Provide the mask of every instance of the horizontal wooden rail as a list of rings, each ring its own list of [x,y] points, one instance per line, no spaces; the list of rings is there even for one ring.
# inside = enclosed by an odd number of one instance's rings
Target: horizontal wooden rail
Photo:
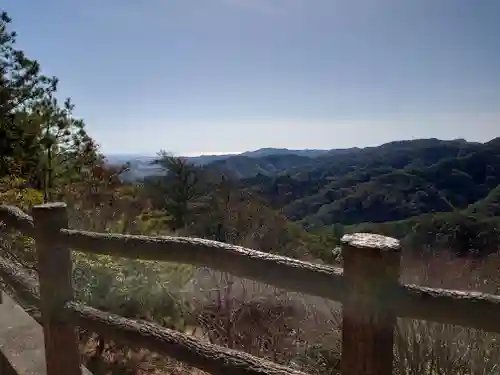
[[[30,276],[18,266],[9,260],[2,257],[0,257],[0,278],[15,292],[15,297],[28,305],[38,307],[40,303],[40,301],[38,281]]]
[[[342,269],[323,265],[306,262],[253,250],[242,247],[204,239],[179,237],[154,237],[99,233],[62,229],[54,240],[62,241],[65,245],[84,252],[110,255],[134,259],[165,261],[209,267],[219,271],[226,271],[236,276],[266,283],[277,287],[318,296],[335,300],[341,300],[344,289],[342,274]]]
[[[147,322],[133,320],[100,311],[74,302],[67,304],[64,315],[75,324],[81,327],[114,339],[127,342],[133,347],[146,348],[165,355],[210,373],[221,375],[262,375],[267,374],[278,375],[305,374],[300,372],[242,352],[202,342],[188,335]]]
[[[50,291],[62,283],[53,281],[47,285],[53,270],[62,268],[61,276],[66,271],[64,293],[54,300],[59,305],[58,309],[45,307],[45,316],[63,324],[73,323],[106,335],[157,351],[214,374],[300,374],[295,371],[243,353],[200,342],[192,337],[145,322],[139,322],[103,312],[71,301],[68,248],[90,253],[109,255],[134,259],[166,261],[207,267],[281,288],[318,296],[343,303],[342,370],[343,375],[387,374],[392,372],[393,354],[393,331],[397,317],[417,319],[464,326],[500,334],[500,296],[480,293],[399,284],[401,252],[401,243],[394,239],[372,234],[361,233],[343,236],[342,241],[344,269],[301,261],[219,242],[196,238],[176,237],[152,237],[86,232],[66,228],[66,207],[62,204],[40,206],[35,209],[35,220],[14,207],[0,206],[0,221],[31,236],[35,236],[40,265],[46,265],[39,278],[46,281],[45,296],[43,300],[39,297],[37,282],[18,270],[12,262],[0,257],[0,275],[27,303],[39,305],[56,295]],[[61,254],[66,254],[65,262],[53,260]],[[62,286],[57,293],[64,292]]]
[[[248,354],[218,346],[204,343],[190,336],[146,322],[142,322],[124,318],[76,303],[69,303],[59,318],[69,321],[82,328],[116,339],[127,342],[136,347],[145,347],[173,358],[190,364],[203,370],[219,374],[239,374],[243,375],[262,374],[290,375],[291,374],[304,374]],[[29,276],[13,263],[0,257],[0,277],[12,287],[17,297],[30,304],[38,306],[40,302],[38,282]]]
[[[144,347],[167,355],[180,361],[186,362],[205,371],[211,371],[218,374],[239,374],[244,375],[261,374],[302,374],[302,373],[248,354],[214,345],[203,343],[187,335],[146,322],[136,321],[94,309],[90,307],[76,303],[69,303],[59,318],[69,320],[80,327],[109,337],[128,342],[134,346]],[[10,261],[0,257],[0,277],[12,287],[17,297],[30,304],[38,306],[40,302],[38,282],[29,276]]]
[[[34,236],[34,222],[32,217],[28,215],[18,208],[13,206],[4,205],[0,205],[0,221],[7,225],[7,227],[15,229],[21,231],[25,235],[30,236]]]
[[[398,316],[408,318],[462,326],[490,332],[500,333],[500,296],[484,293],[432,288],[413,285],[401,285],[395,292],[393,307]]]
[[[217,270],[229,272],[234,275],[259,281],[289,290],[297,291],[343,302],[344,285],[342,277],[342,270],[338,268],[304,262],[284,257],[273,255],[219,242],[193,238],[167,237],[152,237],[97,233],[62,229],[60,237],[69,246],[85,252],[118,256],[135,259],[168,261],[209,267]],[[453,324],[500,333],[500,319],[493,319],[494,316],[500,316],[500,296],[488,294],[453,290],[429,288],[413,285],[400,285],[388,294],[387,304],[391,305],[397,315],[402,317]],[[477,319],[477,316],[488,316],[488,319]]]

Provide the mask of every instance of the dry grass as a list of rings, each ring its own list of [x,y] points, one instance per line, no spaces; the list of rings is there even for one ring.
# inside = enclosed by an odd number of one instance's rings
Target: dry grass
[[[190,287],[194,302],[193,306],[198,325],[203,331],[210,342],[240,350],[286,365],[298,368],[313,373],[321,367],[321,373],[327,373],[326,369],[334,370],[338,368],[340,336],[340,307],[338,303],[297,293],[289,292],[258,283],[233,277],[226,274],[205,270]],[[331,350],[325,351],[326,346]]]
[[[341,328],[340,305],[323,299],[284,291],[261,284],[204,269],[200,269],[185,291],[191,300],[193,320],[196,324],[195,334],[204,340],[244,351],[314,374],[338,374],[341,351]],[[395,335],[395,373],[399,375],[434,375],[439,374],[482,375],[499,373],[500,346],[498,336],[466,328],[420,321],[399,319]],[[439,255],[430,256],[405,254],[402,264],[402,282],[429,286],[498,293],[500,286],[500,256],[495,255],[482,259],[458,259],[442,251]],[[112,346],[103,352],[103,362],[93,371],[97,374],[201,374],[202,372],[161,356],[144,351],[134,351],[128,348]],[[87,349],[87,360],[92,357],[93,348],[91,339]]]
[[[173,375],[208,375],[204,372],[165,356],[150,351],[145,349],[138,349],[132,348],[112,342],[108,342],[102,347],[100,347],[103,343],[94,335],[83,340],[80,348],[82,355],[82,363],[95,375],[162,375],[166,374]]]
[[[425,375],[446,374],[480,375],[500,373],[499,363],[500,355],[499,335],[482,332],[462,327],[413,320],[399,319],[396,334],[395,348],[396,358],[396,373],[403,375],[421,374]],[[462,258],[457,258],[445,251],[441,251],[438,255],[415,255],[405,254],[402,265],[403,273],[402,278],[403,282],[435,287],[493,293],[498,293],[500,285],[500,257],[496,254],[482,259]]]

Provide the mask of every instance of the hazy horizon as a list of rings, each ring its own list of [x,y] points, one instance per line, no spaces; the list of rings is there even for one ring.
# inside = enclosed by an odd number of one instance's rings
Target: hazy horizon
[[[181,155],[222,153],[231,150],[253,150],[265,147],[300,149],[328,149],[373,146],[395,140],[421,138],[457,139],[483,142],[496,137],[500,127],[500,1],[440,0],[351,0],[180,0],[137,2],[118,0],[75,2],[60,0],[4,0],[2,7],[13,19],[12,29],[18,32],[18,45],[30,57],[40,61],[43,72],[60,78],[60,97],[71,96],[76,106],[76,115],[85,119],[90,135],[99,143],[106,154],[150,154],[165,149]]]
[[[187,157],[206,156],[230,155],[235,155],[248,151],[247,149],[246,151],[236,152],[207,152],[197,153],[195,152],[193,153],[178,155]],[[156,156],[158,152],[139,153],[117,152],[112,152],[110,153],[106,153],[106,155],[111,156],[133,156],[150,157],[154,157]]]
[[[348,149],[346,148],[326,148],[322,149],[312,148],[304,148],[300,149],[287,147],[270,147],[264,146],[256,148],[241,151],[217,152],[210,152],[210,151],[198,153],[171,153],[177,156],[189,157],[208,156],[237,155],[249,152],[272,148],[275,149],[287,149],[291,151],[304,150],[318,150],[327,151],[335,149]],[[137,153],[121,152],[113,152],[104,154],[107,156],[120,157],[157,157],[158,152]],[[443,141],[450,141],[463,139],[468,142],[479,142],[462,138],[457,138],[443,139],[432,137],[427,138],[400,139],[382,143],[365,146],[353,146],[352,148],[378,147],[388,143],[400,141],[408,141],[420,139],[437,139]],[[488,142],[499,137],[495,137],[479,143]],[[168,152],[168,150],[162,149]]]

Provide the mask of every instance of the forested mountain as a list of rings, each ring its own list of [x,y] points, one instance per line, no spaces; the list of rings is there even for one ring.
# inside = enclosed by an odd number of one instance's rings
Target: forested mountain
[[[216,155],[191,158],[177,157],[160,151],[157,157],[126,155],[105,157],[86,129],[85,120],[75,118],[70,98],[61,102],[57,78],[43,75],[41,65],[18,48],[9,16],[0,10],[0,211],[12,213],[11,205],[29,213],[37,203],[65,202],[68,228],[94,232],[160,236],[187,236],[220,241],[301,260],[338,265],[342,255],[338,250],[344,232],[367,231],[390,235],[404,241],[402,275],[421,272],[423,285],[429,285],[429,275],[445,275],[454,280],[469,272],[473,283],[469,289],[498,293],[498,266],[500,235],[500,137],[485,144],[431,139],[395,142],[365,149],[317,150],[262,149],[235,155]],[[305,374],[337,374],[341,328],[337,305],[238,278],[229,273],[173,262],[149,262],[74,251],[72,255],[72,280],[77,302],[128,318],[143,320],[186,334],[195,333],[215,344],[270,358]],[[408,328],[398,323],[398,353],[407,353],[415,358],[415,367],[399,374],[420,373],[423,367],[430,373],[490,374],[495,372],[500,353],[492,351],[492,336],[466,330],[453,332],[410,322]],[[203,373],[135,346],[117,344],[106,335],[78,330],[78,341],[84,363],[94,375],[136,373],[138,369],[153,374],[199,374]],[[0,222],[0,257],[5,267],[12,263],[34,276],[40,264],[35,240],[14,229],[6,219]],[[471,353],[482,362],[488,357],[491,367],[471,365],[471,370],[464,369]],[[481,262],[469,262],[469,255],[496,255]],[[463,260],[446,257],[453,252],[467,257]],[[442,351],[449,346],[458,357]],[[435,286],[444,287],[439,277]],[[438,334],[435,343],[428,338]],[[418,341],[418,354],[412,351]],[[128,171],[121,164],[130,162]],[[408,364],[404,356],[399,363]]]
[[[296,228],[294,239],[305,235],[301,230],[327,229],[336,225],[349,226],[385,223],[392,228],[406,228],[424,223],[457,223],[456,228],[462,228],[465,222],[472,225],[468,217],[474,217],[482,228],[486,218],[498,219],[500,194],[500,137],[484,144],[462,140],[444,141],[436,139],[424,139],[392,142],[376,147],[323,150],[298,150],[266,148],[235,155],[217,155],[171,159],[162,154],[165,165],[152,163],[155,157],[124,156],[107,159],[109,165],[131,161],[129,171],[121,174],[121,168],[108,168],[93,139],[86,134],[84,121],[72,117],[73,106],[70,101],[60,102],[56,99],[57,79],[42,76],[38,61],[29,59],[14,47],[15,35],[5,31],[9,20],[5,12],[2,16],[2,72],[0,83],[2,89],[0,133],[0,179],[4,201],[20,196],[29,198],[31,204],[36,201],[66,200],[76,207],[103,205],[120,189],[134,196],[133,202],[152,206],[162,212],[171,229],[185,228],[209,238],[240,238],[242,232],[224,229],[228,191],[236,197],[233,203],[253,217],[265,211],[269,217],[274,217],[288,235],[290,227]],[[197,182],[192,190],[185,190],[185,179],[180,174],[176,185],[170,186],[173,180],[165,175],[168,171],[185,169]],[[155,174],[161,176],[159,185],[127,183]],[[104,194],[95,203],[95,191],[100,183]],[[75,197],[83,191],[92,192],[92,198]],[[212,177],[225,176],[224,182],[214,183]],[[32,196],[18,189],[29,188]]]
[[[320,156],[326,154],[330,150],[312,149],[298,149],[276,148],[263,148],[253,151],[247,151],[238,155],[243,156],[247,156],[255,158],[260,157],[272,156],[285,155],[295,155],[307,157],[311,157],[309,158]]]
[[[500,216],[500,184],[495,189],[491,190],[489,194],[483,199],[476,202],[468,207],[467,212],[474,215],[486,217],[491,217]]]
[[[199,166],[205,166],[210,164],[227,174],[237,178],[244,178],[254,176],[260,173],[268,175],[273,175],[281,173],[292,167],[304,164],[313,158],[326,153],[327,150],[308,149],[300,150],[293,150],[282,148],[263,148],[253,151],[248,151],[238,154],[205,155],[195,156],[180,156],[192,163]],[[158,158],[154,156],[150,156],[127,154],[107,155],[108,164],[113,165],[129,164],[129,170],[122,176],[125,180],[130,181],[139,180],[149,176],[157,175],[162,172],[158,166],[151,162]]]
[[[273,208],[281,210],[288,218],[302,223],[307,227],[319,227],[336,223],[347,225],[369,222],[384,222],[401,220],[428,213],[466,210],[469,205],[475,205],[471,210],[482,214],[496,212],[489,208],[495,197],[492,192],[500,183],[500,138],[485,143],[469,142],[461,139],[448,141],[433,139],[423,139],[391,142],[377,147],[328,150],[307,150],[263,149],[236,155],[212,156],[185,158],[193,164],[202,166],[204,170],[222,174],[235,181],[243,189],[248,189],[265,199]],[[154,158],[139,161],[144,165],[137,169],[138,161],[132,162],[131,169],[126,176],[130,180],[160,173],[160,169],[150,163]],[[493,196],[482,202],[491,192]]]
[[[294,154],[276,154],[274,155],[268,155],[261,157],[255,157],[240,155],[236,155],[223,160],[215,161],[207,165],[208,168],[217,170],[232,178],[241,179],[262,175],[270,177],[277,176],[299,167],[311,165],[313,160],[311,157]]]
[[[466,142],[462,140],[448,141],[430,139],[389,143],[378,147],[338,152],[318,157],[291,168],[277,176],[259,175],[241,180],[240,184],[249,188],[263,196],[276,208],[281,209],[290,219],[303,221],[306,225],[321,226],[335,223],[352,224],[364,222],[382,222],[399,220],[427,213],[461,210],[483,199],[500,184],[500,138],[483,144]]]

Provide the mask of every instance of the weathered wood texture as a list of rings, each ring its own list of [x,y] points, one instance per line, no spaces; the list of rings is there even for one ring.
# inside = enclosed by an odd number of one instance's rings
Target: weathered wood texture
[[[59,310],[58,315],[66,321],[70,321],[74,324],[104,334],[108,337],[112,337],[130,342],[134,346],[146,347],[156,351],[162,352],[176,359],[187,361],[192,357],[196,359],[189,364],[205,369],[219,369],[224,368],[226,372],[246,374],[300,374],[298,372],[249,355],[217,346],[202,343],[189,336],[148,323],[137,322],[74,303],[68,303],[62,313]],[[38,288],[37,281],[30,277],[11,262],[0,257],[0,277],[14,287],[14,291],[24,300],[31,304],[38,305],[40,301],[38,294]],[[234,363],[238,363],[238,370],[231,371],[230,367]]]
[[[163,354],[213,374],[222,375],[257,375],[270,374],[277,375],[304,374],[291,369],[245,353],[202,342],[188,335],[147,322],[136,321],[100,311],[87,306],[75,303],[68,303],[64,312],[68,318],[80,327],[102,334],[103,336],[126,342],[135,347],[143,347]]]
[[[70,250],[63,246],[59,246],[52,240],[61,228],[67,228],[68,223],[66,205],[62,203],[54,203],[35,206],[33,212],[35,227],[35,236],[38,265],[40,292],[40,306],[42,314],[44,334],[47,371],[48,375],[75,375],[80,374],[80,357],[77,338],[74,326],[67,323],[60,319],[60,313],[63,309],[65,304],[73,300],[72,273],[72,264]]]
[[[343,302],[345,297],[346,282],[341,268],[319,265],[264,253],[237,246],[206,240],[193,238],[136,236],[87,232],[74,230],[62,230],[57,238],[66,245],[85,252],[118,256],[135,259],[168,261],[209,267],[221,271],[226,271],[234,275],[263,282],[275,286]],[[480,293],[428,288],[412,285],[398,285],[388,286],[392,291],[386,295],[386,302],[394,311],[400,317],[454,324],[500,333],[500,319],[476,319],[480,315],[491,317],[500,315],[500,296]],[[374,246],[365,241],[364,248],[370,253],[368,245]]]
[[[347,235],[342,238],[344,270],[347,290],[343,305],[342,350],[341,368],[344,375],[379,375],[392,373],[394,328],[396,323],[396,316],[387,301],[391,291],[398,283],[400,264],[400,243],[394,239],[372,234],[359,233],[351,235]]]
[[[244,278],[256,280],[282,288],[332,299],[343,303],[343,351],[342,366],[344,375],[370,374],[375,375],[390,374],[392,367],[393,330],[397,316],[460,325],[500,333],[500,296],[488,294],[429,288],[399,283],[400,244],[396,239],[370,234],[356,234],[344,236],[343,243],[344,270],[268,254],[241,247],[203,239],[172,237],[150,237],[86,232],[66,229],[67,219],[64,205],[57,204],[34,208],[35,226],[32,218],[15,208],[0,205],[0,221],[36,238],[39,262],[41,300],[38,296],[37,282],[22,272],[11,262],[0,257],[0,276],[13,290],[20,299],[41,307],[46,328],[45,337],[48,345],[63,348],[66,358],[57,357],[69,371],[57,365],[49,375],[76,374],[77,362],[74,348],[76,341],[72,327],[67,324],[68,320],[101,333],[161,352],[199,368],[217,374],[294,374],[298,372],[242,353],[199,342],[194,338],[147,323],[138,322],[112,315],[72,302],[71,267],[68,247],[86,252],[111,255],[136,259],[167,261],[208,267]],[[47,351],[47,358],[54,358],[54,349]]]
[[[0,222],[2,222],[9,228],[15,229],[24,232],[22,233],[29,236],[33,236],[34,225],[33,218],[25,213],[23,211],[16,207],[5,205],[0,205]]]
[[[462,326],[490,332],[500,333],[500,296],[483,293],[431,288],[413,285],[401,285],[394,292],[392,307],[399,317],[431,321],[446,324],[450,324]]]
[[[177,237],[154,237],[97,233],[63,229],[57,237],[60,242],[72,248],[86,252],[111,255],[135,259],[166,261],[209,267],[216,270],[225,271],[237,276],[262,282],[278,287],[336,300],[341,300],[344,288],[342,274],[342,269],[323,265],[306,262],[253,250],[242,247],[204,239]]]
[[[29,305],[35,306],[39,306],[40,302],[39,292],[39,288],[37,280],[31,277],[18,266],[9,260],[8,260],[0,256],[0,278],[12,289],[17,297]]]
[[[20,231],[25,235],[29,236],[33,236],[33,232],[34,228],[33,218],[25,213],[17,207],[6,205],[0,205],[0,224],[6,225],[8,228],[13,229]],[[3,303],[2,299],[2,295],[0,292],[0,304]]]

